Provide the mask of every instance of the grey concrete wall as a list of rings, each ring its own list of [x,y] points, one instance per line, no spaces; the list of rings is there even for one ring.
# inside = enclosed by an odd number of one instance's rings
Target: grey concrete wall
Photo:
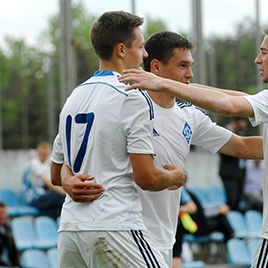
[[[188,185],[190,186],[194,185],[199,186],[206,187],[209,185],[218,185],[221,183],[218,174],[218,168],[219,158],[217,154],[212,154],[202,151],[196,151],[191,152],[186,164],[187,174],[188,172]],[[34,156],[35,152],[34,150],[21,150],[17,151],[0,151],[0,187],[6,187],[19,191],[21,184],[22,177],[23,171],[28,161]]]

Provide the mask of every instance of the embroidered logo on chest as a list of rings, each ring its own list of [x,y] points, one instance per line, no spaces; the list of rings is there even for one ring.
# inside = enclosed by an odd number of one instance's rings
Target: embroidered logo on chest
[[[188,144],[189,144],[192,136],[192,131],[190,126],[186,121],[183,128],[182,134],[185,139],[187,143]]]

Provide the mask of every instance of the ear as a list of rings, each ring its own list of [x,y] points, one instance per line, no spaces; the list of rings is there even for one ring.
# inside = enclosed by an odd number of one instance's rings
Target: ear
[[[118,43],[115,47],[114,52],[115,50],[116,55],[120,58],[124,58],[125,54],[125,45],[122,43]]]
[[[151,72],[157,75],[159,75],[160,69],[160,64],[159,60],[155,59],[153,59],[150,64],[150,68]]]

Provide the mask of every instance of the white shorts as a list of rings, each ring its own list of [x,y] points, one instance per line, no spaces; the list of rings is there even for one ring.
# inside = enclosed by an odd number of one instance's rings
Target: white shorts
[[[131,231],[81,231],[77,232],[63,231],[60,232],[58,238],[58,268],[72,268],[76,267],[83,268],[161,268],[169,268],[160,253],[152,244],[146,231],[133,230]]]
[[[254,255],[252,266],[251,264],[251,268],[261,268],[268,267],[268,240],[263,238],[259,240],[255,256]]]

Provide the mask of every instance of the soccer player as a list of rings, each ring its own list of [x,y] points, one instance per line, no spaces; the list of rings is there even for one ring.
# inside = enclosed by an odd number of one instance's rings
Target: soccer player
[[[169,187],[178,188],[184,183],[184,170],[174,165],[166,165],[165,169],[154,166],[153,156],[154,152],[152,144],[152,120],[154,115],[150,98],[146,93],[141,91],[125,92],[126,85],[118,81],[119,73],[126,68],[138,68],[147,54],[144,48],[144,38],[139,27],[143,21],[140,17],[126,12],[114,12],[105,12],[94,24],[91,33],[91,38],[94,49],[100,59],[100,70],[95,73],[93,77],[78,86],[67,100],[60,114],[59,131],[59,139],[65,162],[75,174],[94,174],[95,182],[104,185],[105,191],[101,197],[90,203],[82,203],[74,202],[68,195],[62,208],[58,239],[59,267],[90,267],[94,268],[103,267],[167,267],[161,255],[151,243],[145,228],[142,216],[142,209],[137,190],[137,185],[145,190],[158,191]]]
[[[268,89],[264,90],[254,95],[248,95],[239,91],[225,90],[198,85],[188,85],[167,79],[161,78],[151,73],[145,72],[141,70],[127,70],[120,80],[123,81],[134,82],[129,89],[139,87],[155,91],[162,91],[195,104],[199,106],[217,113],[229,116],[244,116],[249,118],[253,126],[263,124],[264,148],[265,171],[263,187],[263,196],[264,200],[263,213],[263,225],[261,231],[261,238],[252,264],[252,268],[260,268],[265,266],[268,261],[268,256],[267,252],[268,248],[268,169],[267,157],[268,149],[267,143],[268,124]],[[263,82],[268,83],[268,30],[265,30],[265,35],[260,47],[260,51],[255,60],[255,64],[259,65],[260,75],[262,76]]]
[[[150,92],[155,115],[153,126],[153,145],[156,153],[155,160],[159,167],[165,163],[170,162],[183,166],[190,151],[190,144],[198,145],[211,152],[219,152],[235,156],[249,158],[261,158],[262,154],[259,149],[262,144],[262,139],[258,137],[241,137],[233,134],[227,130],[214,124],[206,114],[198,108],[191,104],[181,102],[177,103],[175,98],[167,94],[154,92]],[[188,84],[193,76],[192,69],[194,61],[191,54],[192,44],[187,40],[175,33],[171,32],[160,32],[152,36],[146,43],[145,48],[149,56],[144,59],[144,68],[162,77],[165,77]],[[178,217],[180,189],[173,191],[166,190],[158,192],[154,192],[144,191],[140,188],[138,188],[142,202],[145,224],[150,232],[152,238],[164,257],[169,267],[172,267],[172,250],[175,239]],[[251,147],[256,148],[253,151]],[[77,179],[75,176],[71,179]]]

